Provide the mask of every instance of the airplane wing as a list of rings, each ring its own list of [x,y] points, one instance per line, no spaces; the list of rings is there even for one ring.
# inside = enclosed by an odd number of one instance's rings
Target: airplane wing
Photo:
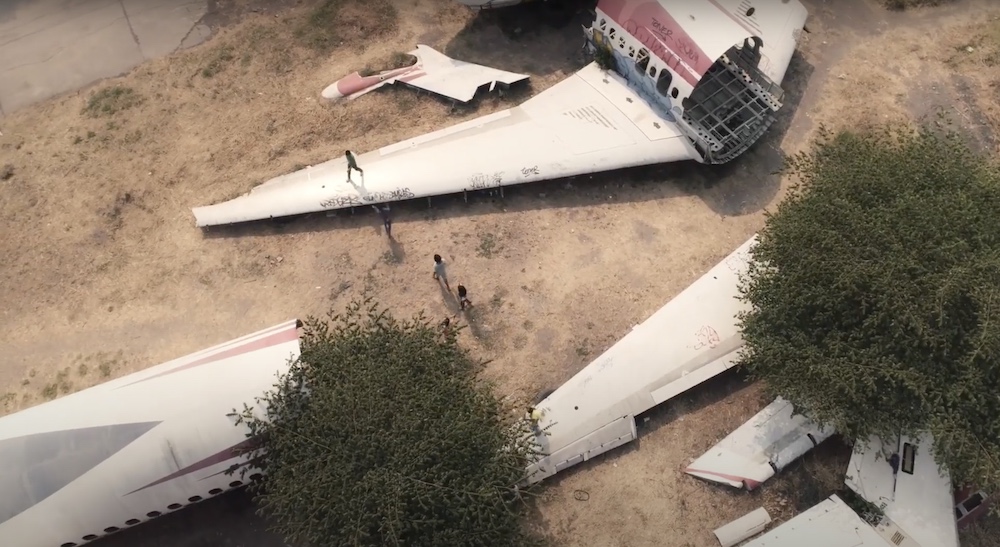
[[[529,467],[526,482],[534,483],[572,466],[636,439],[635,416],[731,368],[737,360],[743,343],[738,326],[737,313],[748,308],[737,296],[739,276],[746,273],[749,262],[749,251],[756,240],[755,235],[618,342],[536,406],[543,413],[537,425],[541,431],[536,438],[545,456]]]
[[[392,70],[369,76],[362,76],[357,72],[341,79],[324,89],[321,94],[324,99],[333,100],[344,98],[352,100],[381,87],[398,82],[442,96],[464,102],[471,101],[480,87],[489,84],[492,92],[498,82],[508,85],[528,79],[528,75],[514,73],[472,63],[455,60],[425,45],[418,45],[417,49],[408,53],[418,59],[414,65]]]
[[[883,507],[884,519],[876,528],[882,536],[901,547],[958,547],[959,543],[955,511],[954,493],[949,475],[939,469],[932,452],[933,438],[929,435],[923,435],[918,438],[900,437],[887,444],[873,437],[864,449],[856,450],[851,458],[845,480],[846,485],[857,494],[876,506]],[[896,469],[891,464],[892,454],[897,456]]]
[[[884,539],[835,494],[764,535],[744,544],[744,547],[895,547]]]
[[[793,415],[793,405],[779,396],[778,398],[696,460],[684,471],[689,474],[707,480],[749,490],[756,488],[790,463],[822,442],[835,432],[832,428],[818,426],[802,415]]]
[[[192,209],[198,227],[263,219],[474,190],[478,190],[629,167],[701,158],[675,124],[663,118],[618,75],[603,71],[594,62],[572,76],[515,107],[357,156],[363,175],[354,174],[352,183],[347,181],[347,161],[343,157],[272,179],[242,196],[223,203]]]

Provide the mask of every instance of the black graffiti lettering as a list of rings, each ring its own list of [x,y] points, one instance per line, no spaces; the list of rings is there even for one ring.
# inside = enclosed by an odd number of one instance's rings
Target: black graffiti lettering
[[[362,196],[340,196],[328,199],[320,203],[321,208],[351,207],[371,203],[403,200],[415,197],[415,195],[408,187],[404,187],[389,191],[373,192],[367,193]]]
[[[659,35],[661,39],[665,39],[673,40],[673,30],[661,23],[656,19],[652,17],[652,23],[653,29],[657,35]]]
[[[361,201],[355,196],[338,196],[323,201],[319,204],[323,208],[347,207],[361,205]]]
[[[503,172],[496,172],[492,174],[476,173],[469,180],[472,189],[478,190],[498,187],[502,185],[503,179]]]
[[[540,171],[537,165],[535,166],[522,168],[521,171],[522,176],[526,176],[525,177],[533,175],[539,175]]]

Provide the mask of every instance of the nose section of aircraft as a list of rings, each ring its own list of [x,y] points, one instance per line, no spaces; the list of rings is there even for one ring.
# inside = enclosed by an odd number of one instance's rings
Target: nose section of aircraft
[[[324,100],[331,101],[336,101],[342,99],[344,95],[339,88],[340,81],[338,81],[328,86],[321,92],[321,96]]]

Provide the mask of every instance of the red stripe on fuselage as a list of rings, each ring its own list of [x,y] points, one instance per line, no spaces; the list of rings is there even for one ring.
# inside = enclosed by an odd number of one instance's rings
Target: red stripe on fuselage
[[[237,444],[166,476],[154,481],[125,495],[128,495],[145,489],[215,465],[238,457],[245,451],[252,448],[254,444],[254,439],[247,439]]]
[[[129,383],[125,387],[206,364],[215,362],[283,343],[292,341],[297,339],[299,335],[295,323],[284,329],[217,353],[209,355],[167,371]]]
[[[598,7],[621,28],[630,34],[642,44],[656,57],[663,61],[690,84],[694,87],[716,60],[709,58],[696,42],[692,39],[678,22],[656,0],[600,0]],[[684,65],[693,70],[694,75]]]

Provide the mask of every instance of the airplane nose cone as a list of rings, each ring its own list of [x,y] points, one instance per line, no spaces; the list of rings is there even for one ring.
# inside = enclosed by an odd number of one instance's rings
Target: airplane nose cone
[[[345,96],[340,92],[338,84],[341,82],[339,81],[328,86],[322,91],[321,96],[324,100],[329,101],[337,101]]]

